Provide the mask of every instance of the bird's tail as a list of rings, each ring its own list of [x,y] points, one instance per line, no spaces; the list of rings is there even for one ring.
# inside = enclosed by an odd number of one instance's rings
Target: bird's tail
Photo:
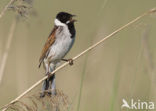
[[[49,79],[50,84],[51,86],[50,85],[51,90],[51,94],[54,95],[56,95],[56,87],[55,76],[55,72]],[[55,65],[51,65],[53,66],[50,66],[50,72],[53,72],[55,69]]]
[[[53,74],[49,79],[51,85],[50,89],[51,87],[51,93],[52,95],[56,95],[56,87],[55,74]]]

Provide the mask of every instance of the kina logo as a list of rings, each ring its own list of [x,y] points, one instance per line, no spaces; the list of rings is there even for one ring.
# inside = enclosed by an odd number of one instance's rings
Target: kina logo
[[[123,103],[121,106],[122,110],[123,108],[132,109],[139,109],[137,110],[142,109],[142,110],[145,109],[143,110],[155,109],[154,102],[140,101],[141,100],[134,101],[134,99],[132,99],[128,102],[124,99],[122,99],[122,103]]]

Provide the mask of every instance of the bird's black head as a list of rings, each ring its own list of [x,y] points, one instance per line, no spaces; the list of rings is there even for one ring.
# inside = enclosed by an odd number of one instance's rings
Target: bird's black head
[[[61,22],[67,24],[71,22],[75,22],[75,20],[71,18],[75,16],[75,15],[70,14],[66,12],[59,12],[56,17],[56,19],[57,19]]]

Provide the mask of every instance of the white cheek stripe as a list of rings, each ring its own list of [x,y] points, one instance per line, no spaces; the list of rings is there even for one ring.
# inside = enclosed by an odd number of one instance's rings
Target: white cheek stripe
[[[66,23],[66,24],[70,23],[69,19]]]
[[[54,22],[56,26],[64,26],[67,25],[63,23],[57,19],[56,18]]]

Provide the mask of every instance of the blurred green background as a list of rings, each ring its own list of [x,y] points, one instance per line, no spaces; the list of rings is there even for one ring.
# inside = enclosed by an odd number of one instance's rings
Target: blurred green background
[[[135,100],[148,101],[152,101],[156,103],[156,72],[155,68],[156,62],[156,14],[151,15],[147,16],[122,31],[74,62],[74,66],[69,66],[57,72],[56,76],[57,88],[63,90],[63,92],[67,94],[72,101],[72,110],[75,111],[121,111],[122,99],[124,98],[129,102],[132,98]],[[7,60],[6,65],[0,85],[0,106],[4,105],[16,97],[44,76],[44,71],[42,67],[38,70],[38,60],[44,44],[54,24],[54,19],[57,13],[61,11],[65,11],[77,15],[76,32],[77,30],[76,41],[72,49],[65,58],[72,58],[85,49],[98,41],[104,37],[148,10],[156,6],[156,0],[37,0],[33,2],[33,8],[35,11],[35,16],[30,16],[26,19],[18,20],[16,24],[12,41],[11,41],[9,53]],[[0,61],[2,61],[3,54],[6,50],[5,47],[11,27],[15,20],[16,11],[7,11],[0,20]],[[0,13],[9,1],[10,0],[0,0]],[[34,90],[34,92],[40,91],[41,85]]]

